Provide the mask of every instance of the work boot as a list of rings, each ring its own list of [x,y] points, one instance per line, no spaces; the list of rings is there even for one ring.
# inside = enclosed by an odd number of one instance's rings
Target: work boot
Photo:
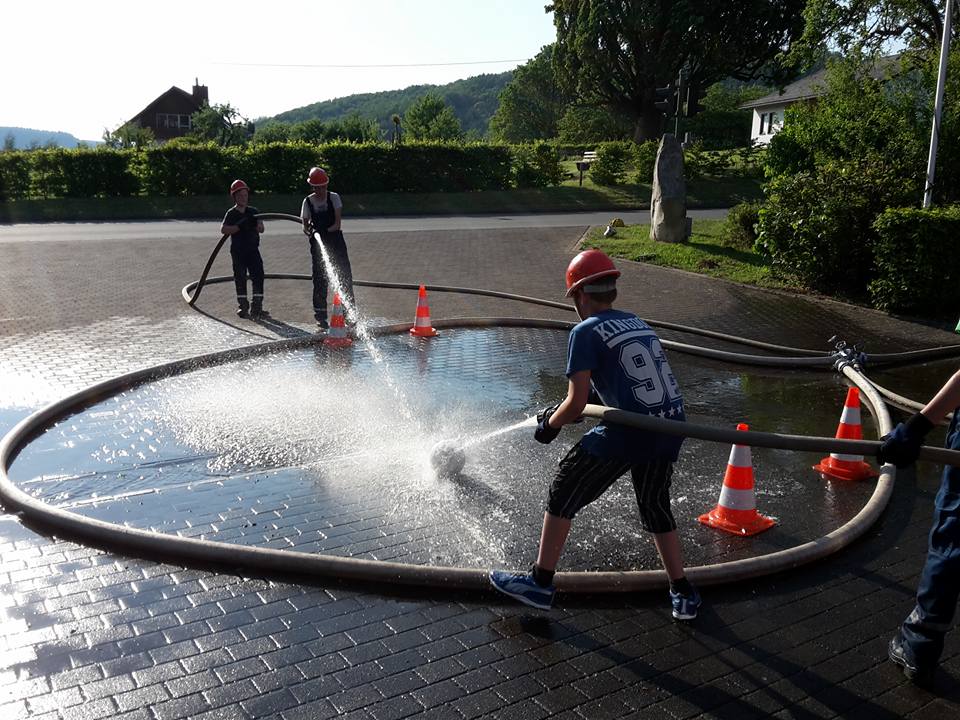
[[[249,301],[245,298],[238,298],[238,307],[236,311],[237,316],[244,319],[249,318]]]
[[[263,308],[263,301],[262,297],[254,297],[250,311],[250,317],[253,319],[258,319],[263,317],[267,317],[271,314]]]
[[[318,329],[318,332],[325,332],[329,330],[329,324],[327,318],[324,316],[316,316],[315,318]]]

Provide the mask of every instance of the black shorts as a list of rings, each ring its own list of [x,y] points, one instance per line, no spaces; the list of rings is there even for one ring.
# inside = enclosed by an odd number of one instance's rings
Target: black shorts
[[[617,458],[604,458],[590,454],[578,442],[560,462],[558,471],[549,491],[547,511],[562,518],[572,519],[580,510],[598,498],[621,476],[630,469],[643,529],[653,533],[665,533],[676,529],[676,523],[671,510],[669,490],[673,471],[673,461],[663,459],[634,464]]]

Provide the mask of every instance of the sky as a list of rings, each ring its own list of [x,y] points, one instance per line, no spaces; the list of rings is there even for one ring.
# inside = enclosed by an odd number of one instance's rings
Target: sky
[[[479,74],[504,72],[526,62],[555,37],[552,15],[544,11],[547,0],[221,0],[168,0],[146,3],[135,0],[55,0],[47,3],[5,0],[2,15],[0,125],[67,132],[82,140],[100,140],[105,128],[115,129],[174,85],[190,93],[195,80],[208,87],[211,104],[229,104],[250,120],[350,94],[399,89],[416,84],[442,84]]]

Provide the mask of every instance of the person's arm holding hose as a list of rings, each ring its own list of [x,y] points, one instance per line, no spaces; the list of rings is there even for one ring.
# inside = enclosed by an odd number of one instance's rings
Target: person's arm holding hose
[[[885,436],[877,454],[878,461],[882,464],[891,462],[898,468],[904,468],[914,463],[918,456],[925,437],[946,414],[960,405],[960,370],[948,380],[922,410],[912,416],[906,421],[897,425],[893,432]]]

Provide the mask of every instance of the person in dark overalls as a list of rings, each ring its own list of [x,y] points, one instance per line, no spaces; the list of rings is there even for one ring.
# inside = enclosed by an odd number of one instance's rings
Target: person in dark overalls
[[[258,210],[254,207],[248,205],[249,189],[243,180],[237,179],[230,185],[230,192],[236,204],[225,213],[220,232],[231,237],[230,250],[237,297],[238,308],[236,312],[239,317],[256,319],[270,314],[263,308],[264,286],[264,270],[262,258],[259,251],[260,234],[264,232],[264,224],[257,218]],[[247,301],[247,276],[248,272],[253,286],[252,307]]]
[[[341,299],[345,303],[347,312],[352,315],[356,312],[351,268],[341,227],[342,201],[337,193],[328,191],[329,177],[323,169],[314,166],[309,172],[307,181],[313,192],[303,200],[300,214],[303,224],[303,229],[309,240],[312,263],[313,297],[313,310],[315,319],[320,330],[328,330],[327,299],[329,280],[327,270],[316,234],[318,233],[340,283]]]
[[[945,465],[940,486],[934,502],[933,524],[929,535],[927,556],[917,591],[915,606],[887,647],[890,660],[900,667],[908,679],[920,685],[930,685],[943,650],[945,634],[951,627],[960,594],[960,467]],[[924,408],[885,436],[877,456],[880,463],[892,463],[898,468],[904,468],[916,461],[925,436],[953,409],[953,416],[947,432],[946,448],[960,451],[960,371],[957,371],[943,386]]]

